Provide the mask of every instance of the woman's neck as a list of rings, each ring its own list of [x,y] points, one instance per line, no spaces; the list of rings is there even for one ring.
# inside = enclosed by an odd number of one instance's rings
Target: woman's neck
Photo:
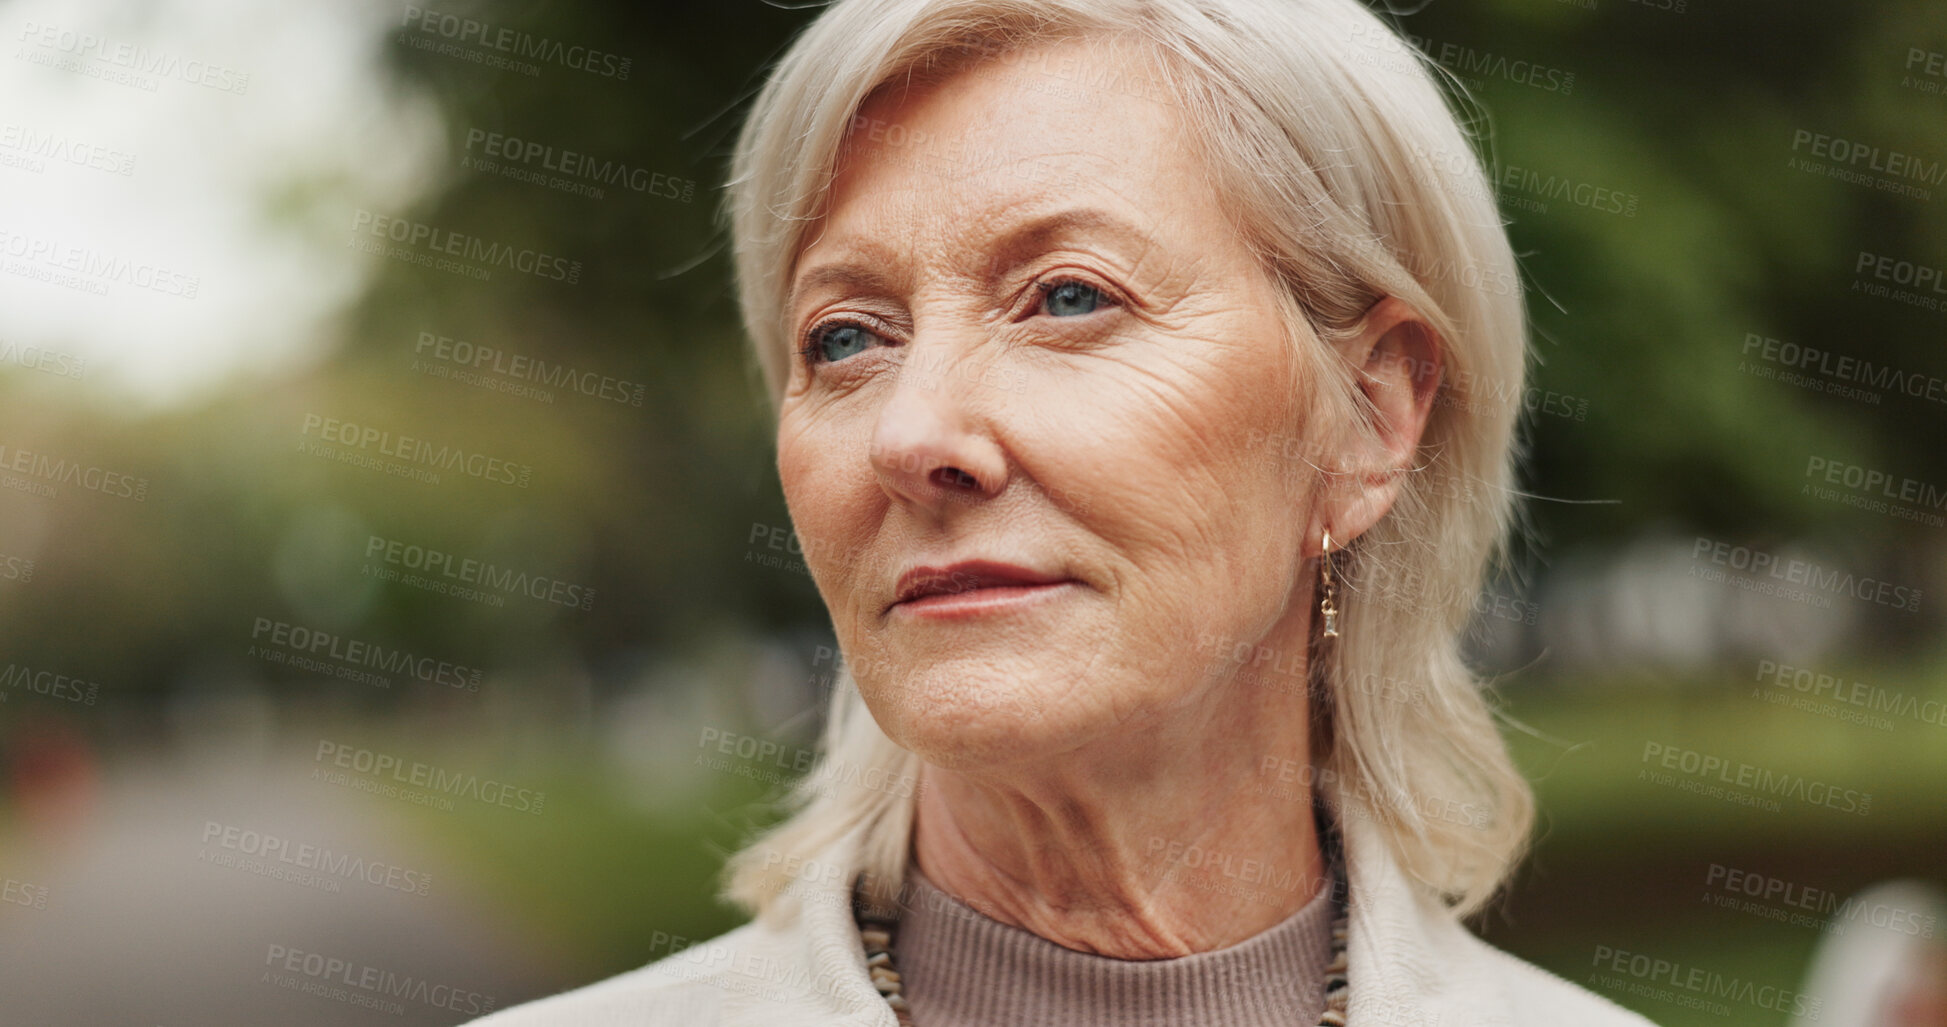
[[[925,766],[914,834],[914,858],[933,884],[992,918],[1078,951],[1131,960],[1172,958],[1227,947],[1280,923],[1306,904],[1326,883],[1309,790],[1306,755],[1304,693],[1231,683],[1202,722],[1187,725],[1183,719],[1078,749],[1045,766],[969,774]]]

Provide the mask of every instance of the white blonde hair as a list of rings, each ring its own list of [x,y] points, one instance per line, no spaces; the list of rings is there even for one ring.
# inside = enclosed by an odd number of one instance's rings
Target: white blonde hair
[[[1486,177],[1428,62],[1356,0],[838,0],[811,23],[778,62],[756,99],[736,145],[725,204],[744,323],[775,409],[789,374],[785,296],[806,231],[821,218],[839,152],[855,114],[881,85],[945,73],[1042,43],[1088,36],[1135,40],[1151,60],[1140,78],[1120,64],[1082,85],[1148,93],[1177,105],[1243,236],[1276,282],[1310,390],[1308,425],[1335,425],[1305,457],[1372,427],[1354,369],[1332,349],[1381,297],[1400,297],[1439,335],[1446,371],[1419,452],[1390,512],[1334,560],[1342,577],[1341,636],[1311,660],[1312,783],[1330,782],[1346,814],[1375,820],[1407,876],[1462,915],[1481,909],[1524,853],[1534,814],[1531,790],[1515,768],[1461,645],[1482,584],[1510,529],[1527,330],[1517,268]],[[862,833],[866,843],[838,874],[866,874],[881,902],[904,880],[921,761],[880,731],[847,670],[836,677],[820,761],[788,798],[792,814],[730,860],[725,896],[763,917],[844,837]]]

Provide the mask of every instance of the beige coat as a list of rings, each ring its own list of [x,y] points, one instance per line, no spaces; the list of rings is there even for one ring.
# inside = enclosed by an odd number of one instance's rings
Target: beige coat
[[[833,874],[811,873],[796,892],[804,901],[776,928],[750,924],[646,966],[582,988],[512,1008],[474,1022],[483,1027],[896,1027],[896,1018],[869,982],[846,883]],[[1650,1021],[1474,938],[1439,904],[1416,897],[1373,825],[1355,816],[1343,828],[1350,892],[1350,1025],[1366,1027],[1648,1027]]]

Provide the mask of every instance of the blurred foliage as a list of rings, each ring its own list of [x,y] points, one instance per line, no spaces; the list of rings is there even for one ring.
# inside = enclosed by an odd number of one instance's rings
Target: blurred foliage
[[[582,261],[578,285],[503,272],[492,284],[387,261],[325,362],[236,386],[192,408],[121,419],[106,400],[13,368],[0,382],[9,433],[45,448],[135,470],[154,482],[146,503],[6,498],[49,508],[32,590],[0,584],[0,646],[135,695],[199,678],[264,674],[241,657],[256,617],[283,619],[514,673],[569,666],[601,683],[627,678],[650,655],[725,619],[769,627],[823,620],[808,578],[745,563],[753,534],[789,526],[771,464],[768,417],[740,337],[723,235],[713,220],[729,142],[768,61],[815,12],[756,2],[681,5],[488,5],[481,18],[555,39],[593,39],[636,60],[627,81],[552,71],[533,79],[395,45],[390,52],[401,87],[428,90],[444,112],[449,159],[420,207],[397,215]],[[1947,161],[1947,99],[1901,85],[1908,48],[1947,46],[1947,14],[1927,0],[1851,5],[1581,4],[1435,3],[1397,21],[1470,84],[1490,117],[1479,123],[1492,162],[1636,196],[1633,217],[1548,200],[1546,212],[1505,204],[1532,294],[1536,389],[1587,404],[1582,419],[1534,413],[1529,487],[1539,496],[1615,503],[1531,505],[1542,554],[1621,541],[1655,524],[1737,539],[1833,538],[1877,559],[1938,558],[1939,531],[1800,495],[1805,459],[1815,453],[1930,482],[1947,482],[1942,406],[1890,392],[1879,405],[1828,397],[1739,371],[1747,332],[1832,350],[1924,375],[1947,375],[1941,315],[1848,291],[1858,250],[1947,266],[1946,196],[1903,198],[1788,168],[1800,129]],[[520,566],[594,587],[600,599],[586,614],[518,602],[497,610],[353,580],[366,532]],[[309,412],[505,455],[537,469],[525,491],[463,479],[421,486],[294,452]],[[421,331],[569,364],[646,386],[640,408],[565,394],[546,404],[419,373],[412,348]],[[499,133],[695,183],[689,201],[612,186],[598,200],[463,167],[473,132]],[[1572,90],[1540,88],[1495,71],[1521,60],[1574,74]],[[292,194],[326,190],[293,168]]]

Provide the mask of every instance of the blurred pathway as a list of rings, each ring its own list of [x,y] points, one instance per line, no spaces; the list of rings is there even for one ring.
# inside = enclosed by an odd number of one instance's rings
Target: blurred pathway
[[[0,840],[0,1021],[10,1025],[370,1025],[450,1025],[550,986],[556,975],[521,953],[520,941],[463,895],[457,872],[439,854],[421,850],[396,826],[403,818],[438,815],[309,779],[313,763],[309,755],[128,765],[103,772],[98,787],[78,791],[64,815]],[[258,871],[273,867],[300,879],[280,879]],[[281,851],[262,840],[265,835],[286,840]]]

